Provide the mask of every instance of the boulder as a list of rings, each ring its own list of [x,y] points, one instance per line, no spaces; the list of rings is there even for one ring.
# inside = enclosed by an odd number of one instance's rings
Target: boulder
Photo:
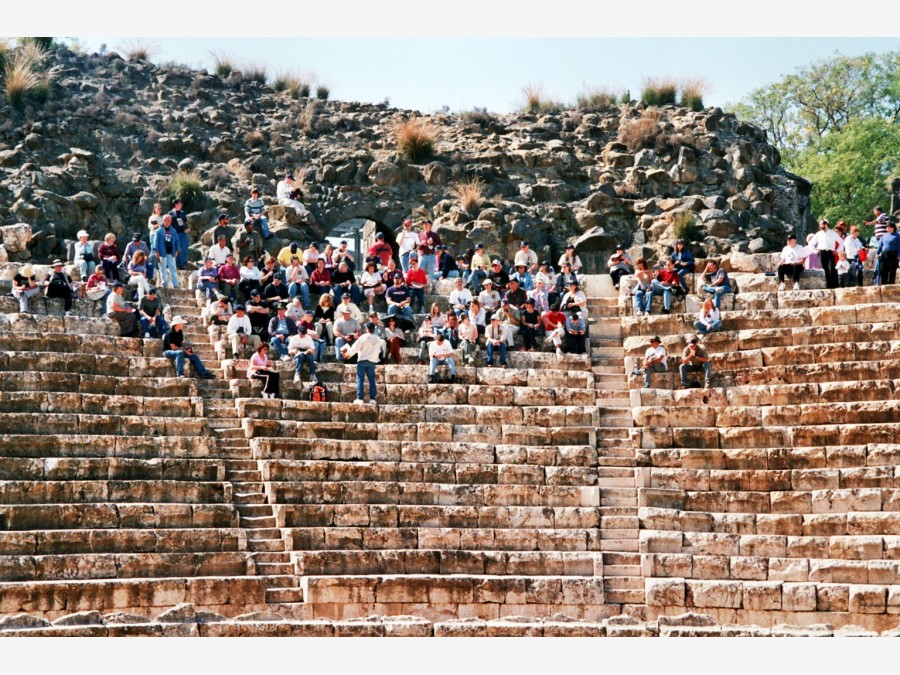
[[[27,250],[28,245],[32,238],[32,231],[31,226],[25,223],[17,223],[17,224],[0,227],[0,241],[7,252],[12,253],[22,252]]]

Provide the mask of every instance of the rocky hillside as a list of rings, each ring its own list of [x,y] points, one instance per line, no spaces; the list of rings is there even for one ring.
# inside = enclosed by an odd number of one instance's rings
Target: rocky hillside
[[[162,199],[173,176],[178,170],[196,172],[205,190],[192,204],[190,219],[197,230],[210,228],[219,209],[228,212],[236,224],[252,183],[274,204],[275,183],[288,168],[298,175],[314,218],[310,225],[284,221],[283,208],[274,210],[275,248],[286,240],[320,238],[349,218],[369,218],[385,229],[396,229],[409,213],[431,217],[445,240],[461,247],[484,241],[492,251],[510,256],[523,236],[542,254],[557,256],[567,242],[576,242],[581,256],[597,262],[619,241],[648,256],[666,251],[679,233],[695,239],[707,255],[778,250],[788,230],[806,231],[811,225],[807,182],[782,170],[777,150],[766,142],[764,133],[715,108],[693,113],[677,106],[646,110],[640,105],[550,114],[482,115],[435,115],[431,120],[440,133],[433,155],[422,163],[409,163],[396,148],[392,125],[412,114],[383,105],[296,99],[234,73],[225,79],[200,71],[123,59],[116,54],[83,56],[60,47],[49,59],[59,72],[47,102],[19,110],[0,109],[0,225],[29,224],[34,234],[26,250],[7,250],[11,260],[61,255],[80,227],[99,237],[108,231],[127,236],[145,224],[154,202]],[[459,181],[473,178],[484,181],[483,201],[465,211],[451,190]]]

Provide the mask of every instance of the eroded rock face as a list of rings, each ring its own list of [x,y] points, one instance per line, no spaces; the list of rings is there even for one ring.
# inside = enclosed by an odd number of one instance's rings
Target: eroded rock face
[[[288,169],[296,173],[313,216],[297,230],[281,211],[270,213],[277,244],[296,238],[320,239],[347,218],[369,218],[394,229],[410,214],[435,220],[436,229],[453,247],[468,248],[481,239],[491,243],[494,254],[511,259],[519,239],[527,238],[542,257],[558,257],[566,242],[577,242],[584,263],[600,269],[614,243],[647,247],[643,252],[665,253],[690,220],[706,254],[778,250],[787,230],[808,227],[808,184],[784,172],[764,133],[715,108],[696,113],[670,106],[661,111],[658,124],[643,143],[623,143],[623,128],[643,116],[642,106],[622,106],[587,114],[575,110],[539,116],[524,114],[494,116],[477,125],[462,115],[435,115],[431,120],[440,134],[433,155],[413,164],[399,154],[391,131],[398,118],[410,114],[383,105],[297,100],[234,74],[225,79],[204,73],[99,55],[79,56],[63,48],[53,52],[50,65],[64,68],[46,103],[0,133],[0,223],[27,223],[35,232],[30,242],[24,228],[3,233],[2,243],[12,261],[60,255],[82,227],[96,240],[111,230],[126,244],[132,231],[145,228],[148,215],[176,171],[195,171],[203,187],[192,203],[192,258],[201,258],[200,233],[212,226],[220,209],[239,223],[251,184],[260,187],[263,199],[274,206],[275,183]],[[451,190],[461,180],[476,178],[484,184],[484,193],[478,209],[463,209]],[[493,215],[489,219],[473,216],[487,210]]]

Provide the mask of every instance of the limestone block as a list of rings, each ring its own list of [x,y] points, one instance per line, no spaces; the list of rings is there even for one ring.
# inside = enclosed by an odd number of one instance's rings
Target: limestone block
[[[730,577],[736,580],[755,580],[759,581],[768,579],[768,558],[762,557],[754,557],[736,556],[729,559]]]
[[[800,612],[816,610],[816,584],[808,583],[795,583],[785,582],[782,586],[782,610]]]
[[[865,561],[837,560],[821,560],[811,559],[810,563],[809,580],[818,582],[833,583],[863,584],[868,583],[868,568]]]
[[[686,585],[684,579],[645,579],[645,586],[646,602],[648,606],[659,607],[682,607],[686,605]]]
[[[14,253],[23,252],[27,250],[28,245],[32,238],[32,230],[30,225],[25,223],[16,223],[18,224],[4,226],[0,227],[0,242],[9,253]]]
[[[658,531],[640,530],[640,548],[641,552],[650,553],[682,553],[682,547],[683,535],[678,532],[662,532]]]
[[[687,588],[686,605],[696,607],[741,608],[743,593],[743,582],[725,581],[703,581],[689,580],[685,583]]]
[[[756,518],[756,531],[761,535],[800,535],[802,531],[802,516],[798,514],[759,514]]]
[[[730,558],[726,556],[693,555],[691,577],[697,579],[728,579],[731,577],[730,570]]]
[[[850,585],[849,590],[849,595],[848,610],[852,612],[866,614],[884,614],[887,610],[887,588],[883,586],[861,585]]]
[[[742,605],[744,609],[761,611],[780,610],[782,606],[782,582],[772,581],[748,581],[743,583],[743,592]]]
[[[683,544],[684,552],[696,555],[725,556],[738,555],[741,537],[737,535],[731,534],[696,532],[684,532],[683,537]]]
[[[805,559],[779,558],[770,558],[768,565],[768,576],[769,580],[777,580],[789,582],[806,582],[809,578],[809,560]]]
[[[888,587],[888,590],[886,608],[887,614],[900,614],[900,586],[892,585]]]
[[[740,554],[745,556],[778,557],[784,557],[786,549],[786,537],[782,536],[768,535],[750,535],[740,537]]]

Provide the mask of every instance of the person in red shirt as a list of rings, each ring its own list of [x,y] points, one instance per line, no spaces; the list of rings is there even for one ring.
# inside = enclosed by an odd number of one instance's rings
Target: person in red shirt
[[[419,265],[418,259],[410,257],[410,268],[406,276],[406,285],[410,288],[411,300],[411,305],[418,300],[418,309],[413,310],[417,313],[420,313],[424,307],[425,299],[425,289],[428,284],[428,278],[425,271]]]
[[[545,334],[545,342],[550,343],[555,349],[557,356],[562,356],[561,346],[565,331],[566,314],[560,310],[559,303],[554,303],[549,310],[541,313],[541,322],[544,328]]]
[[[368,249],[368,257],[377,257],[380,261],[381,267],[387,267],[392,257],[392,247],[385,240],[384,233],[378,232],[375,239],[375,243]]]
[[[435,232],[432,231],[432,222],[426,219],[423,223],[423,231],[419,235],[419,264],[425,273],[427,279],[431,279],[437,270],[437,258],[438,248],[442,243],[440,236]]]
[[[236,299],[238,286],[241,280],[240,273],[240,269],[236,266],[234,255],[230,254],[226,257],[226,262],[217,269],[216,275],[218,282],[218,288],[221,293],[227,295],[233,303]]]
[[[663,314],[670,314],[671,305],[672,291],[676,286],[680,287],[680,278],[676,270],[674,261],[671,258],[666,261],[665,268],[660,270],[656,278],[652,281],[651,291],[652,295],[663,294],[664,304]]]
[[[320,257],[316,262],[316,268],[310,276],[310,292],[320,295],[331,291],[332,281],[330,272],[326,267],[324,258]]]

